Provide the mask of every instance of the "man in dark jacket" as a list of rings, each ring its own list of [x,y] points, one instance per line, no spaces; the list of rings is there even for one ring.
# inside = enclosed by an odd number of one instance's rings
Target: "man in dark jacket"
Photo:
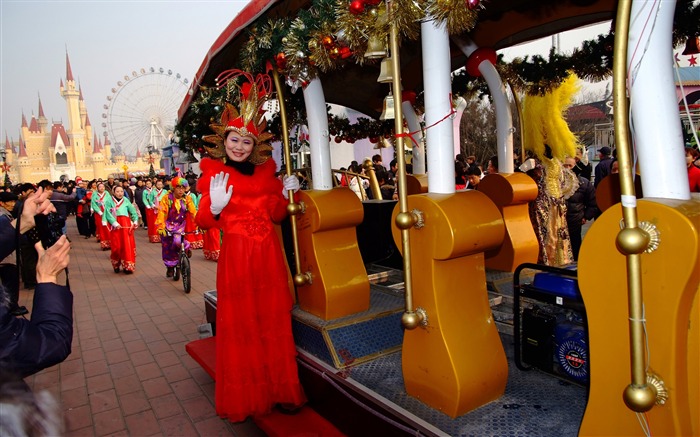
[[[598,212],[595,194],[595,189],[592,183],[587,179],[577,175],[579,186],[577,190],[572,196],[567,199],[567,221],[574,260],[577,260],[582,241],[582,226],[586,221],[591,220],[596,217]],[[565,169],[572,170],[576,163],[575,158],[566,158],[564,165]]]
[[[23,378],[55,364],[62,362],[71,352],[73,330],[72,325],[73,296],[67,286],[57,285],[58,278],[68,265],[70,244],[63,235],[52,247],[44,251],[40,243],[35,244],[40,257],[37,263],[37,284],[34,297],[31,320],[13,316],[7,304],[8,300],[4,288],[0,289],[0,370],[14,374],[19,378]],[[48,200],[48,195],[40,191],[27,198],[20,224],[22,234],[34,226],[34,214],[50,212],[53,208]],[[7,223],[4,219],[0,224],[0,256],[6,256],[16,249],[14,223]]]
[[[594,182],[594,187],[597,188],[598,184],[606,177],[611,174],[611,169],[613,161],[611,157],[611,148],[606,146],[599,149],[599,155],[600,161],[596,166],[594,170],[595,177]]]

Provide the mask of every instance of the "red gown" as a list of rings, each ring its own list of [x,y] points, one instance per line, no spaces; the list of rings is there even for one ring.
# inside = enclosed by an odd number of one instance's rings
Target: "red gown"
[[[288,287],[286,267],[280,243],[273,227],[273,222],[280,222],[286,215],[286,202],[282,195],[282,184],[275,176],[275,163],[271,160],[256,167],[253,175],[247,176],[219,161],[204,158],[199,166],[203,173],[198,184],[202,192],[200,211],[196,217],[197,224],[203,229],[222,228],[224,232],[217,272],[217,333],[215,401],[217,414],[232,421],[244,421],[248,416],[267,414],[276,403],[301,405],[306,399],[298,377],[295,345],[292,337],[291,320],[292,298]],[[209,193],[210,178],[222,171],[230,175],[228,183],[233,186],[233,196],[216,221],[210,210],[211,201]]]
[[[111,238],[111,254],[110,258],[113,268],[120,268],[125,271],[135,272],[136,250],[134,235],[131,218],[127,216],[117,216],[117,221],[121,227],[117,229],[112,228],[110,232]]]
[[[210,228],[204,232],[203,241],[203,252],[205,259],[214,261],[218,261],[220,255],[221,241],[221,230],[218,228]]]

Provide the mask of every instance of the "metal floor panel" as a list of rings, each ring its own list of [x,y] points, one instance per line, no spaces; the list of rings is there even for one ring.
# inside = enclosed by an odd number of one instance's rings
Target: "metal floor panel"
[[[526,371],[519,371],[513,362],[513,336],[501,335],[509,363],[508,381],[504,395],[499,399],[455,419],[431,408],[406,394],[401,371],[401,352],[394,353],[346,370],[350,378],[440,429],[452,436],[536,436],[540,437],[555,436],[576,436],[583,416],[587,398],[587,389],[564,381],[536,370]]]

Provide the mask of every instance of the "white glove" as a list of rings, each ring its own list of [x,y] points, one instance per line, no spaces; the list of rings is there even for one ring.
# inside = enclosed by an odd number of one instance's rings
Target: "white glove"
[[[299,181],[297,177],[293,175],[285,175],[283,178],[283,183],[284,187],[282,193],[285,199],[288,199],[288,190],[292,190],[296,192],[300,189],[300,185]]]
[[[210,198],[211,202],[210,209],[213,215],[217,215],[221,213],[224,208],[228,203],[232,195],[233,186],[227,187],[229,178],[229,174],[225,174],[223,171],[215,176],[212,176],[210,180]]]

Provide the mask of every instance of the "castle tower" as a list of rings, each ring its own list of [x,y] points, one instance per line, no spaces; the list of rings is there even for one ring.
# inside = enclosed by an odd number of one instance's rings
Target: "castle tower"
[[[30,133],[41,133],[38,122],[36,118],[32,112],[32,116],[30,124],[28,129]]]
[[[5,152],[5,160],[8,164],[15,165],[16,163],[13,155],[14,155],[12,146],[10,141],[9,140],[6,131],[6,139],[4,148]]]
[[[77,133],[82,127],[80,112],[80,93],[76,86],[71,67],[68,54],[66,51],[66,79],[65,86],[63,86],[63,81],[61,81],[61,95],[66,102],[68,117],[68,130],[69,138],[73,133]]]
[[[92,155],[93,169],[94,173],[93,177],[96,178],[105,177],[105,158],[102,152],[99,141],[96,134],[94,134],[93,143],[94,147]]]
[[[39,128],[42,133],[46,133],[48,131],[46,130],[47,124],[47,118],[45,117],[43,108],[40,97],[39,95],[38,121]]]
[[[86,105],[84,100],[81,86],[79,84],[79,111],[81,119],[81,125],[83,128],[86,124],[87,112]]]
[[[24,182],[36,182],[32,174],[30,161],[26,149],[26,145],[21,136],[20,135],[19,142],[19,150],[17,164],[18,165],[19,181]]]
[[[108,137],[108,135],[106,131],[104,133],[105,140],[104,143],[104,148],[103,152],[104,154],[105,160],[109,161],[113,161],[111,151],[111,143]]]
[[[20,136],[20,143],[22,138],[26,138],[26,137],[29,133],[29,127],[24,113],[22,110],[22,122]]]

